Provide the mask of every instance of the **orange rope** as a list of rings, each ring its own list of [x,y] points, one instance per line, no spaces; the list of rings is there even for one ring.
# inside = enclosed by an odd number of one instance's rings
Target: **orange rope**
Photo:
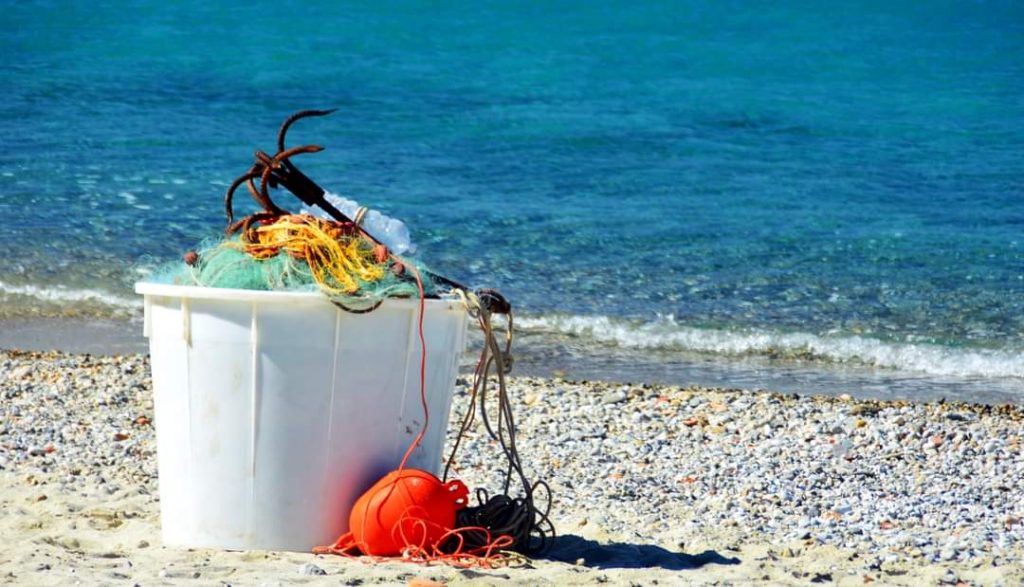
[[[419,432],[407,449],[399,466],[399,472],[404,469],[412,453],[421,443],[425,435],[429,422],[429,410],[426,396],[425,381],[426,359],[427,355],[424,331],[425,307],[425,292],[420,273],[413,265],[404,263],[392,254],[392,258],[397,262],[401,263],[411,271],[415,279],[419,294],[418,317],[418,335],[421,345],[420,368],[420,397],[424,415],[424,422]]]
[[[361,237],[353,225],[346,225],[306,215],[285,215],[244,231],[240,242],[228,241],[224,246],[243,251],[258,260],[266,260],[284,252],[293,258],[303,260],[309,268],[312,278],[327,295],[355,294],[360,288],[360,281],[370,283],[379,281],[385,277],[383,248]]]

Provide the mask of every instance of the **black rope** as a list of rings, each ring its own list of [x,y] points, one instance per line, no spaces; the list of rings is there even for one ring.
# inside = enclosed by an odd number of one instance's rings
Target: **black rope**
[[[384,299],[379,299],[365,307],[357,308],[347,306],[336,300],[330,300],[333,305],[348,313],[355,314],[362,314],[369,313],[377,309],[383,303]]]
[[[479,505],[467,507],[457,512],[456,528],[468,528],[479,527],[487,529],[489,536],[485,533],[468,531],[463,534],[465,548],[474,548],[486,545],[489,537],[492,541],[496,536],[507,535],[513,539],[512,550],[528,555],[541,553],[549,547],[554,537],[555,531],[549,517],[551,502],[550,488],[545,481],[539,481],[530,488],[527,496],[514,498],[502,494],[491,496],[483,489],[478,489],[476,495]],[[547,499],[543,510],[538,510],[534,498],[538,488],[543,488]]]

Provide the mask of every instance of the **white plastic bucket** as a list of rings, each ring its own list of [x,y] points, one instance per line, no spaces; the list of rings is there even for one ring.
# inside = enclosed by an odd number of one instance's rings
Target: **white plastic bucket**
[[[350,505],[378,479],[398,466],[403,454],[423,424],[420,384],[419,300],[388,299],[372,313],[354,314],[339,309],[318,293],[269,292],[138,283],[135,291],[145,296],[145,334],[149,338],[154,390],[163,542],[171,546],[308,551],[314,546],[333,543],[347,528]],[[410,458],[409,466],[438,472],[459,358],[465,347],[467,315],[462,301],[428,299],[423,322],[427,349],[426,388],[430,419],[423,442]]]

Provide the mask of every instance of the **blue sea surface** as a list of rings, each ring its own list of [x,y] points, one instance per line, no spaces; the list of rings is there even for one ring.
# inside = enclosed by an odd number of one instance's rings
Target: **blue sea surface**
[[[174,258],[224,227],[222,196],[230,181],[250,166],[254,149],[273,150],[277,125],[294,110],[338,107],[334,116],[297,123],[289,143],[325,145],[326,151],[295,160],[325,187],[407,221],[426,263],[464,282],[504,290],[520,314],[527,365],[541,372],[739,384],[787,389],[843,389],[883,396],[940,388],[950,397],[1024,400],[1024,5],[1017,2],[706,2],[469,4],[308,2],[296,7],[188,0],[174,3],[8,3],[0,36],[0,137],[0,215],[5,253],[0,259],[0,317],[139,315],[140,305],[130,289],[142,266]]]

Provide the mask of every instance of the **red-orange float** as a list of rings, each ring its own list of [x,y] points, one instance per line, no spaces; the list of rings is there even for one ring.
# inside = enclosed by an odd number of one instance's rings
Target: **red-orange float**
[[[356,549],[363,554],[375,556],[393,556],[401,554],[410,547],[434,551],[448,532],[454,529],[457,511],[467,506],[469,490],[461,481],[455,480],[444,483],[431,473],[416,469],[400,469],[392,472],[383,477],[361,496],[352,507],[349,519],[349,532],[340,538],[333,547],[320,547],[313,552],[350,552]]]

